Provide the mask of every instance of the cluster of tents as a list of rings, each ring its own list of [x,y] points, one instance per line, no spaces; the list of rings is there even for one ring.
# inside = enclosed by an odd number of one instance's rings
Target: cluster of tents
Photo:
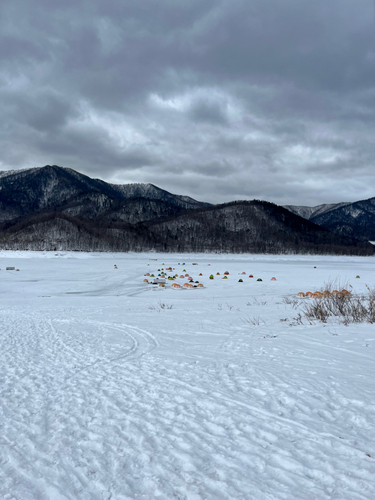
[[[228,279],[229,272],[224,272],[224,275],[222,279]],[[214,279],[214,275],[212,273],[209,277],[209,279],[213,280]],[[271,281],[276,281],[276,278],[272,276]],[[260,279],[262,278],[258,278],[256,281],[260,282],[264,280]],[[237,281],[239,282],[243,282],[243,279],[241,278]],[[249,275],[249,278],[254,278],[254,276],[253,275]],[[216,273],[216,276],[220,276],[220,272]],[[244,272],[242,272],[241,275],[246,275],[246,273]]]
[[[143,281],[145,284],[149,283],[148,277],[153,279],[152,284],[159,285],[159,287],[165,287],[166,281],[173,281],[171,288],[175,289],[179,289],[186,288],[184,289],[200,288],[204,288],[202,284],[197,281],[194,282],[193,278],[186,271],[186,269],[182,269],[185,274],[179,274],[177,273],[169,275],[166,273],[175,271],[175,268],[169,267],[158,269],[158,274],[156,278],[155,274],[145,273],[145,278]],[[177,279],[182,279],[186,281],[183,285],[174,282]],[[203,276],[201,272],[199,276]]]
[[[147,284],[149,282],[148,278],[152,279],[151,284],[158,285],[161,287],[165,287],[166,282],[169,281],[173,282],[170,288],[176,289],[187,288],[185,289],[198,288],[205,288],[199,281],[195,281],[185,269],[183,269],[182,273],[177,273],[175,268],[171,267],[164,267],[157,270],[157,273],[153,274],[149,273],[150,272],[145,273],[143,282]],[[227,280],[230,274],[229,271],[225,271],[221,279]],[[175,281],[180,279],[185,280],[184,284],[175,283]],[[208,277],[211,281],[215,278],[214,274],[210,274]],[[240,273],[244,277],[247,273],[244,271]],[[216,277],[221,276],[220,272],[216,272]],[[276,277],[272,277],[270,281],[276,281]],[[237,281],[243,283],[244,280],[241,278]],[[248,278],[254,278],[254,275],[250,274]],[[264,281],[260,278],[257,278],[258,282]],[[199,277],[203,277],[203,274],[199,272]],[[191,265],[198,265],[198,263],[194,263]],[[185,263],[181,264],[185,267]],[[181,265],[179,262],[178,265]]]
[[[199,283],[196,286],[190,283],[185,283],[182,285],[181,285],[177,283],[173,283],[171,286],[172,289],[180,289],[184,288],[187,289],[200,288],[204,288],[203,284]]]
[[[306,298],[319,299],[334,296],[350,296],[351,294],[352,293],[345,289],[341,289],[343,290],[334,290],[332,291],[326,290],[322,292],[321,291],[311,292],[300,292],[296,295],[300,298]]]

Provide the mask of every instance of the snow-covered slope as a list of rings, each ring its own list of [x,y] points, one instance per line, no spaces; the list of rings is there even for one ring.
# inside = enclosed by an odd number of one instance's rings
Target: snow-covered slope
[[[28,169],[24,169],[12,170],[0,171],[0,179],[3,178],[5,178],[11,176],[16,176],[31,173],[38,169],[36,168],[32,168]]]
[[[177,206],[184,208],[197,208],[210,205],[209,203],[199,202],[187,196],[174,195],[152,184],[132,183],[133,184],[120,185],[110,184],[113,189],[120,193],[125,198],[142,198],[165,201]]]
[[[320,289],[329,278],[353,285],[352,293],[361,297],[366,291],[366,284],[374,288],[373,258],[356,258],[177,255],[139,255],[109,254],[0,252],[1,283],[0,294],[0,423],[0,499],[45,500],[171,500],[371,500],[375,498],[374,466],[375,448],[374,360],[375,338],[373,325],[357,324],[347,327],[335,321],[324,324],[307,321],[303,316],[304,300],[296,300],[297,292]],[[180,275],[184,270],[206,287],[201,290],[178,290],[154,288],[143,283],[145,273],[171,266]],[[16,266],[20,271],[4,271],[6,266]],[[225,270],[230,272],[227,280],[221,279]]]
[[[315,217],[322,214],[343,206],[350,204],[342,201],[342,203],[332,204],[324,204],[313,207],[304,206],[286,205],[285,208],[294,213],[306,219],[311,220]]]

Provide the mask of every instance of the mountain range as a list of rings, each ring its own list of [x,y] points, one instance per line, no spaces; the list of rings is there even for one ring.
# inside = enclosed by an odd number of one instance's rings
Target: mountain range
[[[290,205],[284,207],[292,212],[305,218],[329,230],[338,234],[355,238],[365,241],[375,241],[375,197],[370,199],[349,203],[325,204],[313,207],[297,206]]]
[[[283,207],[264,201],[237,201],[230,203],[215,205],[195,200],[189,197],[172,194],[151,184],[137,184],[117,185],[91,178],[68,168],[47,165],[39,168],[0,172],[0,248],[26,250],[127,251],[206,252],[299,253],[320,253],[366,255],[373,254],[374,247],[366,241],[360,241],[351,230],[338,228],[337,210],[346,209],[354,217],[349,204],[329,205],[309,210],[305,207]],[[316,223],[316,217],[326,217],[327,225],[336,224],[335,231]],[[355,209],[368,213],[366,202],[357,202],[362,204]],[[366,239],[362,228],[361,239]]]

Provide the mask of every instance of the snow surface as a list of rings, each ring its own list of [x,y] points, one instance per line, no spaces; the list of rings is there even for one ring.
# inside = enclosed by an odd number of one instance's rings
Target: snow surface
[[[356,295],[375,285],[374,258],[349,257],[162,255],[7,252],[0,253],[0,344],[0,498],[23,500],[227,499],[286,500],[323,499],[354,500],[375,498],[375,366],[374,362],[375,334],[374,325],[311,324],[297,317],[306,300],[293,300],[299,291],[313,291],[336,279],[352,285]],[[205,285],[204,289],[183,290],[159,289],[143,283],[145,273],[172,266],[180,276],[182,269]],[[14,266],[21,271],[5,271],[5,266]],[[227,281],[222,279],[224,271],[230,271]]]

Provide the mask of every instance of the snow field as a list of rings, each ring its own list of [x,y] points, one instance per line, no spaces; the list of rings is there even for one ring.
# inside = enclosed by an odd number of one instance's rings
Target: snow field
[[[297,500],[325,499],[350,500],[375,498],[374,470],[375,443],[374,362],[375,333],[373,325],[311,324],[297,318],[305,300],[287,304],[284,298],[294,298],[299,291],[315,291],[332,279],[351,284],[355,294],[365,293],[365,285],[374,286],[373,259],[340,257],[163,255],[0,252],[0,363],[0,498],[23,500],[98,499],[212,499]],[[205,286],[204,290],[157,289],[143,283],[144,273],[171,266],[186,271]],[[3,270],[14,264],[21,272]],[[228,269],[228,280],[221,279]]]

